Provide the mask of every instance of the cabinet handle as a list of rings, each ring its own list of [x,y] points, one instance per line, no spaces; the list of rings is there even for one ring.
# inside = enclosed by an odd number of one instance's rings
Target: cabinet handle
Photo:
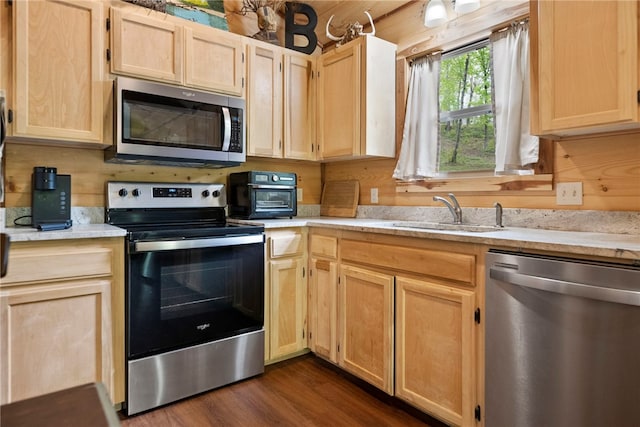
[[[305,270],[305,267],[303,267],[302,273],[302,277],[305,278],[305,272],[306,274]]]

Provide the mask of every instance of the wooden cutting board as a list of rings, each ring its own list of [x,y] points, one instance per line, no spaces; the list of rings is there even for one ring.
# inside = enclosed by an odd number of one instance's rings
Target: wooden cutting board
[[[359,197],[359,181],[355,180],[344,180],[340,181],[328,181],[324,183],[321,199],[321,205],[320,212],[321,216],[340,217],[345,217],[354,218],[356,215]]]

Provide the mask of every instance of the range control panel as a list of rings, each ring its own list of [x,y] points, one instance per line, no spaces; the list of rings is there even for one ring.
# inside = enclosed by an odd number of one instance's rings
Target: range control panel
[[[227,203],[224,184],[192,183],[159,183],[114,181],[107,183],[107,209],[159,208],[192,208],[225,207]]]

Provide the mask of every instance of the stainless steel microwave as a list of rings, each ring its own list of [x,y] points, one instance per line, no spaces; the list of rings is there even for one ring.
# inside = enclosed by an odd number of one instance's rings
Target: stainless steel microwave
[[[245,101],[241,99],[187,88],[122,77],[117,77],[114,83],[114,132],[115,140],[113,145],[105,151],[105,160],[111,162],[200,167],[224,167],[237,166],[246,160],[245,123]]]

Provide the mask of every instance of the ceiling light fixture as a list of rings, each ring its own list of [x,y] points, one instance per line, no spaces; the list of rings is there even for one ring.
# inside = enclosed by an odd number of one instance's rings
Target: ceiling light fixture
[[[424,19],[424,25],[427,27],[436,27],[441,25],[448,21],[447,10],[443,0],[429,0],[425,10]],[[480,0],[451,0],[452,5],[455,12],[460,15],[472,12],[476,10],[480,7]]]

